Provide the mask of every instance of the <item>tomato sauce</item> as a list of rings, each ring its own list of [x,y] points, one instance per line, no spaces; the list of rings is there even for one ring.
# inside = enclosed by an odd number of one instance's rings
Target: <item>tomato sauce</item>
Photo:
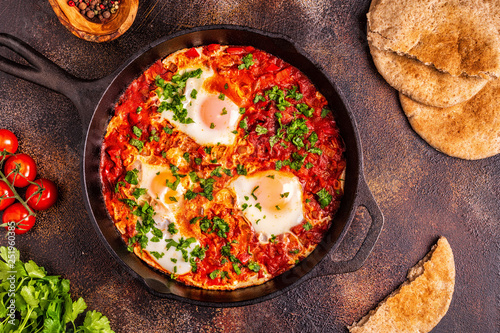
[[[202,60],[199,64],[217,66],[218,77],[206,84],[217,92],[227,87],[226,95],[245,111],[240,119],[246,120],[247,128],[237,127],[239,140],[233,151],[239,162],[256,170],[279,170],[292,173],[298,177],[303,189],[303,203],[308,215],[303,223],[292,228],[291,233],[278,236],[275,241],[262,243],[248,223],[229,206],[207,203],[207,199],[198,197],[189,203],[198,203],[211,207],[202,214],[210,219],[216,216],[224,219],[231,226],[226,238],[218,236],[215,232],[201,233],[197,224],[191,225],[188,221],[198,214],[186,212],[184,217],[179,217],[185,228],[198,235],[202,248],[206,247],[205,258],[196,260],[196,271],[174,277],[180,281],[211,289],[231,289],[234,281],[244,284],[251,279],[261,283],[288,270],[312,251],[329,229],[331,218],[338,208],[343,192],[342,177],[345,167],[344,146],[326,100],[303,73],[276,57],[252,47],[228,47],[212,44],[201,48],[185,50],[179,63]],[[103,144],[100,167],[104,198],[109,212],[126,242],[136,234],[135,225],[136,218],[131,218],[130,210],[122,203],[123,193],[119,186],[130,187],[124,180],[129,167],[138,153],[138,148],[130,144],[134,126],[139,129],[141,134],[137,139],[144,143],[143,155],[156,156],[158,160],[165,160],[165,151],[172,147],[180,147],[194,159],[208,160],[206,148],[197,144],[167,122],[160,126],[156,120],[158,105],[155,98],[158,78],[169,81],[177,71],[178,64],[157,61],[129,86],[115,106],[113,119],[110,123]],[[232,174],[237,175],[230,155],[224,160],[210,165],[190,163],[190,169],[205,174],[222,165],[233,166]],[[285,106],[279,106],[278,102],[270,99],[269,92],[275,87],[287,92],[295,90],[301,94],[301,98],[286,97]],[[294,136],[296,140],[304,142],[303,146],[285,140],[296,124],[302,122],[301,131],[308,133]],[[233,178],[223,175],[214,183],[214,193],[223,190]],[[317,193],[323,190],[329,193],[331,200],[326,206],[322,204]],[[251,53],[253,63],[242,71],[242,59]],[[237,261],[221,254],[222,247],[229,246]],[[214,275],[213,271],[230,271],[228,276]],[[261,268],[258,272],[250,266],[251,261],[257,263]],[[235,262],[241,270],[239,274],[232,269]],[[297,112],[303,103],[308,108],[303,112]],[[264,100],[255,100],[258,95],[263,96]],[[251,154],[238,152],[251,150]],[[307,220],[315,220],[311,226]],[[298,156],[303,160],[297,161]]]

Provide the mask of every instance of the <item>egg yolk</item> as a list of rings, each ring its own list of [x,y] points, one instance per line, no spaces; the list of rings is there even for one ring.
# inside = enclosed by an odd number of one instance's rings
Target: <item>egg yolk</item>
[[[175,190],[166,185],[168,181],[168,184],[172,184],[176,181],[176,177],[173,176],[171,172],[167,171],[163,171],[154,177],[151,183],[151,190],[154,196],[159,199],[162,203],[169,204],[174,203],[179,201],[179,193]]]
[[[279,178],[263,177],[256,183],[256,187],[253,189],[252,194],[253,196],[257,197],[257,200],[263,208],[268,211],[285,209],[288,203],[289,199],[293,193],[289,193],[291,188],[287,183],[283,183],[283,180]]]
[[[214,95],[210,95],[205,98],[200,107],[200,115],[201,119],[206,126],[213,129],[223,128],[227,128],[229,124],[230,118],[230,104],[224,100],[221,100],[218,96]]]

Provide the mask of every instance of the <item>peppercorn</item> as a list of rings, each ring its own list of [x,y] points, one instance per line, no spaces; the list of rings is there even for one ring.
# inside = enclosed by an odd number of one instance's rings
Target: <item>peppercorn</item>
[[[107,21],[110,17],[118,11],[120,0],[70,0],[67,2],[70,7],[74,7],[85,17],[90,21],[98,23],[98,22],[103,23]]]

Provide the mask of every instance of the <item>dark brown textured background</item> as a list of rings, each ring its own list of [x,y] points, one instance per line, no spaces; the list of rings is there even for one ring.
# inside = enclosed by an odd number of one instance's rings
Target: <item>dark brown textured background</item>
[[[400,107],[396,92],[385,83],[374,67],[369,55],[365,32],[369,1],[361,0],[175,1],[142,0],[135,22],[127,33],[116,40],[105,44],[95,44],[81,40],[70,34],[59,22],[47,1],[22,1],[0,0],[0,31],[16,35],[75,76],[93,80],[109,74],[133,54],[158,38],[183,29],[207,24],[238,24],[290,36],[336,83],[355,116],[363,146],[366,179],[385,216],[385,226],[371,256],[360,270],[354,273],[323,277],[308,281],[272,300],[246,307],[223,309],[200,307],[151,295],[114,260],[99,241],[86,213],[81,192],[79,168],[82,138],[81,124],[75,108],[66,97],[0,72],[0,127],[12,130],[20,138],[20,150],[31,155],[38,163],[40,175],[56,182],[62,196],[55,207],[40,214],[34,229],[17,240],[23,259],[32,259],[47,268],[49,272],[70,279],[73,297],[83,296],[90,309],[96,309],[107,316],[116,332],[347,332],[345,326],[360,318],[405,280],[407,270],[425,255],[440,235],[447,237],[454,251],[457,272],[455,292],[449,311],[433,332],[498,332],[500,328],[500,188],[500,156],[477,161],[465,161],[443,155],[429,146],[412,131]],[[338,259],[349,258],[370,221],[359,217],[354,223],[355,229],[332,257]],[[0,54],[11,54],[0,48]]]

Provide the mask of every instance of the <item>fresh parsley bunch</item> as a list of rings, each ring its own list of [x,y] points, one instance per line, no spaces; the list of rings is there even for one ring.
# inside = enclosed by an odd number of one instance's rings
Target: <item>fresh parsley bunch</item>
[[[51,333],[66,332],[79,333],[83,332],[114,333],[110,327],[108,318],[95,311],[87,311],[82,324],[78,326],[75,322],[78,316],[84,312],[87,306],[84,300],[80,297],[77,301],[73,302],[70,295],[70,281],[57,276],[48,276],[44,268],[39,266],[31,260],[25,263],[21,262],[19,251],[15,248],[10,250],[5,247],[0,247],[0,332],[9,333],[25,333],[32,332]]]

